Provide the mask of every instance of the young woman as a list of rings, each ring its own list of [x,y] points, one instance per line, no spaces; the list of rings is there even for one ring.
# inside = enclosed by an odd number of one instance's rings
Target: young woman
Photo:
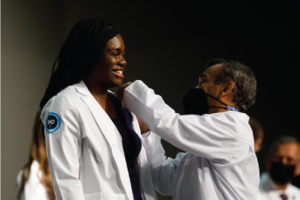
[[[41,119],[44,124],[44,131],[47,151],[52,179],[57,199],[80,200],[85,199],[94,200],[98,199],[111,200],[124,200],[157,199],[148,167],[145,151],[141,144],[141,132],[137,118],[123,107],[121,103],[108,88],[120,86],[124,77],[123,72],[126,65],[125,54],[125,45],[117,27],[107,21],[97,18],[82,20],[74,26],[61,49],[58,58],[58,67],[52,74],[50,82],[40,106],[42,110]]]
[[[29,161],[20,171],[17,176],[18,200],[55,200],[55,195],[50,173],[46,151],[45,145],[39,137],[43,131],[42,126],[39,119],[40,115],[40,111],[36,118],[32,140],[30,151]]]

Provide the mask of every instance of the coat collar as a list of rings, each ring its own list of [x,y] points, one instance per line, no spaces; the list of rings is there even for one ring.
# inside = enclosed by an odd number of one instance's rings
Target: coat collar
[[[87,96],[89,93],[90,95],[90,93],[87,87],[83,81],[80,81],[80,82],[74,85],[75,91],[79,93],[84,96]]]
[[[289,194],[289,193],[291,189],[291,184],[288,184],[287,188],[283,191],[284,190],[279,190],[276,185],[276,184],[271,178],[269,173],[265,172],[261,175],[261,183],[263,187],[264,185],[264,189],[268,192],[273,191],[277,191],[281,193],[285,192],[285,193]]]
[[[80,83],[74,85],[75,91],[82,95],[80,98],[87,106],[94,118],[100,130],[100,132],[93,133],[88,136],[90,139],[91,143],[97,154],[101,154],[103,150],[101,146],[98,145],[97,141],[102,140],[99,136],[102,132],[112,151],[113,157],[117,165],[118,171],[120,174],[121,181],[124,187],[129,199],[133,199],[131,188],[128,184],[130,181],[129,176],[124,173],[124,169],[126,170],[127,165],[122,147],[122,139],[117,129],[107,114],[102,108],[90,92],[86,86],[82,80]]]
[[[122,148],[122,144],[118,145],[118,141],[122,141],[121,137],[117,129],[109,117],[102,108],[97,102],[89,91],[87,87],[83,81],[78,82],[80,83],[74,85],[75,91],[83,96],[80,97],[85,104],[86,104],[93,116],[102,133],[103,134],[112,150],[113,156],[117,165],[118,170],[120,174],[121,181],[129,198],[129,199],[133,199],[132,192],[130,185],[130,181],[129,176],[124,173],[124,169],[127,167],[123,150],[117,148]],[[143,194],[145,195],[145,199],[150,199],[152,200],[157,199],[155,191],[152,184],[151,175],[149,170],[145,151],[144,150],[140,152],[138,161],[140,166],[140,171],[139,175],[143,177],[143,181],[141,181],[141,185],[143,189]],[[121,102],[118,102],[121,109],[128,119],[126,123],[128,123],[127,126],[131,128],[135,131],[140,135],[140,129],[137,120],[135,116],[131,116],[125,108],[123,108]],[[92,144],[94,148],[97,153],[102,153],[102,149],[97,143],[100,139],[97,134],[91,134],[90,137]],[[110,96],[115,96],[114,92],[108,91],[110,94]],[[134,122],[131,125],[132,120]],[[115,131],[115,134],[111,133]]]
[[[81,96],[82,101],[86,104],[94,118],[98,126],[105,137],[107,141],[110,146],[115,146],[117,138],[116,139],[117,131],[117,130],[114,125],[110,118],[107,114],[92,95],[83,81],[79,83],[74,85],[75,89],[75,91],[82,95]],[[116,134],[111,134],[112,131],[116,132]]]
[[[73,85],[75,89],[76,92],[84,96],[89,96],[87,95],[91,94],[88,89],[86,85],[83,81],[81,81],[78,83]],[[115,93],[112,93],[114,92],[108,90],[108,93],[112,96],[116,97],[117,98]]]

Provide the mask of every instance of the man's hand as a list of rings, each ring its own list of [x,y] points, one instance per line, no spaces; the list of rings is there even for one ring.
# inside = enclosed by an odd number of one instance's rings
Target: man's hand
[[[126,88],[127,87],[131,84],[132,84],[132,82],[128,82],[126,83],[119,87],[119,88],[116,93],[117,96],[121,101],[123,98],[124,91]]]
[[[149,129],[143,122],[144,121],[141,121],[137,116],[137,118],[141,131],[142,134],[146,133],[150,130]]]

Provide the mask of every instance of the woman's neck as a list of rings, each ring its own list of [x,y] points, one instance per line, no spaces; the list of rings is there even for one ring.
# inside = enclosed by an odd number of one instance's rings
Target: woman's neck
[[[104,87],[98,83],[94,81],[92,81],[88,79],[84,81],[87,87],[90,92],[98,102],[101,106],[106,104],[107,100],[109,100],[108,97],[107,92],[108,94],[108,89],[105,87]]]
[[[108,89],[105,87],[104,87],[98,83],[93,81],[84,81],[86,85],[90,92],[103,109],[111,118],[117,118],[117,114],[114,107],[113,102],[109,99],[108,94]]]

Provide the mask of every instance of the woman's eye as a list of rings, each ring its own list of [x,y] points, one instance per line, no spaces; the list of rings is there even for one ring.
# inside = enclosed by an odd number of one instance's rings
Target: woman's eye
[[[115,57],[119,55],[120,54],[114,53],[112,54],[111,55]]]

